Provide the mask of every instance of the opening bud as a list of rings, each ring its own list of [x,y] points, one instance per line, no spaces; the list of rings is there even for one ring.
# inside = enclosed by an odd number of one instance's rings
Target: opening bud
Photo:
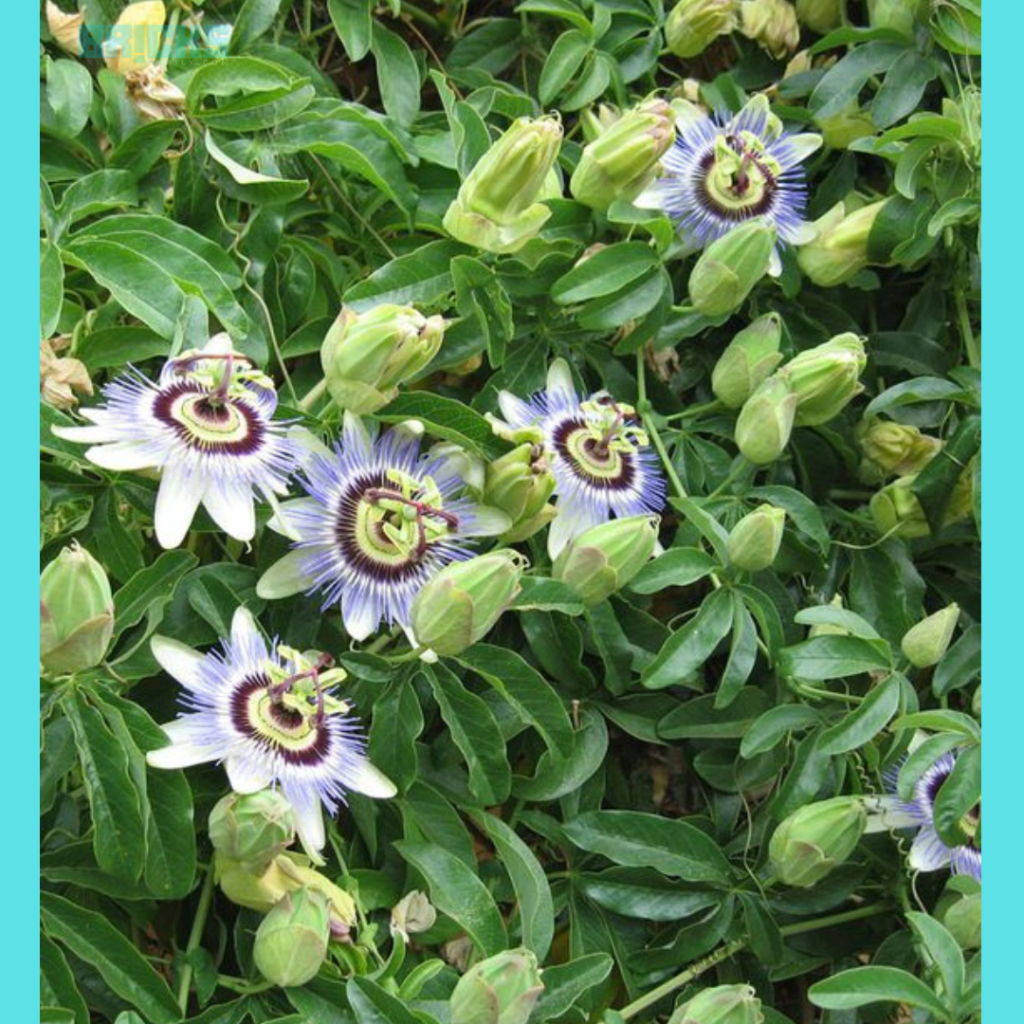
[[[723,404],[732,409],[741,407],[751,395],[768,377],[781,361],[783,357],[779,350],[782,336],[782,320],[778,313],[768,313],[756,319],[734,337],[717,362],[712,372],[712,391]]]
[[[522,948],[499,953],[470,967],[460,979],[450,997],[451,1024],[526,1024],[535,1004],[545,989],[535,955],[529,950]]]
[[[427,931],[436,923],[437,913],[426,894],[418,890],[413,890],[404,896],[391,912],[391,931],[400,934],[407,943],[410,935]]]
[[[572,540],[559,554],[555,560],[552,572],[554,578],[566,583],[573,588],[587,605],[596,605],[632,580],[653,554],[657,541],[660,520],[658,516],[639,515],[609,521],[590,528]]]
[[[929,668],[939,663],[949,646],[959,615],[959,607],[955,602],[926,617],[911,628],[901,639],[901,650],[911,664],[918,668]]]
[[[321,348],[321,363],[330,395],[339,408],[361,415],[375,412],[397,396],[398,386],[425,369],[440,349],[447,324],[441,316],[425,317],[412,307],[384,303],[360,314],[349,308],[343,309],[328,332]]]
[[[44,670],[50,674],[64,674],[94,667],[102,661],[110,642],[114,626],[114,606],[108,578],[102,567],[88,551],[75,542],[46,566],[40,577],[40,659]]]
[[[866,460],[885,475],[894,474],[905,475],[918,473],[942,447],[941,440],[924,434],[916,427],[878,419],[863,420],[857,431],[858,442]]]
[[[501,538],[504,543],[516,543],[533,535],[555,516],[555,508],[547,502],[555,488],[555,480],[549,468],[546,452],[542,444],[523,443],[487,466],[482,502],[487,506],[499,509],[508,515],[513,525]]]
[[[279,791],[267,789],[251,794],[232,793],[219,801],[210,814],[208,828],[211,841],[216,850],[256,874],[262,874],[278,854],[283,852],[295,840],[295,821],[292,807]]]
[[[855,334],[848,332],[837,336],[825,343],[800,353],[779,371],[778,375],[786,380],[798,399],[795,420],[797,426],[822,424],[835,418],[855,396],[864,390],[859,378],[867,363],[863,340]]]
[[[668,1024],[763,1024],[764,1018],[759,1001],[752,986],[743,984],[727,984],[705,989],[677,1008],[670,1019]]]
[[[774,872],[784,884],[803,888],[812,887],[848,858],[856,847],[866,828],[867,816],[863,802],[854,797],[841,796],[805,805],[787,817],[773,833],[769,846],[769,859]]]
[[[330,921],[326,899],[318,892],[301,888],[282,897],[264,918],[256,933],[253,955],[256,966],[266,979],[283,988],[304,985],[315,977],[326,958],[330,936]]]
[[[767,465],[780,457],[787,446],[794,424],[798,399],[787,381],[776,374],[764,381],[744,404],[738,417],[735,430],[735,439],[740,451],[748,460],[757,465]]]
[[[737,0],[679,0],[666,19],[665,26],[666,45],[671,52],[682,58],[692,58],[698,56],[719,36],[730,33],[737,27]]]
[[[774,562],[781,545],[786,517],[785,511],[768,504],[762,504],[741,519],[729,534],[728,543],[729,559],[736,568],[743,571],[756,572],[769,568]]]
[[[916,475],[901,476],[874,494],[868,506],[879,532],[909,539],[929,536],[931,532],[922,507],[913,491]],[[973,483],[972,460],[961,474],[953,488],[942,523],[943,528],[970,517],[973,511]]]
[[[742,223],[711,243],[700,256],[689,277],[688,288],[691,302],[698,311],[708,317],[717,317],[729,314],[741,304],[767,272],[776,241],[776,233],[773,227],[756,218]]]
[[[847,215],[844,203],[838,203],[814,223],[816,233],[812,240],[797,248],[797,262],[803,273],[815,284],[821,287],[834,287],[850,280],[868,265],[868,238],[877,217],[888,200],[884,200],[861,207]]]
[[[411,613],[412,630],[418,644],[443,656],[456,655],[478,641],[491,629],[519,592],[519,582],[526,565],[524,557],[514,550],[502,549],[448,565],[422,588],[413,602]]]
[[[800,30],[796,9],[786,0],[744,0],[740,4],[741,21],[740,26],[742,33],[748,38],[754,41],[776,59],[781,59],[798,48],[800,39]]]

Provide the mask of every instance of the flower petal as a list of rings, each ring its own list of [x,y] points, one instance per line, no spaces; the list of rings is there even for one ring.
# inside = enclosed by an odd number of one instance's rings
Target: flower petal
[[[256,526],[253,496],[249,484],[233,485],[223,481],[214,481],[208,486],[202,498],[202,503],[218,526],[232,538],[245,542],[251,541],[255,534]]]
[[[206,483],[200,475],[180,465],[172,465],[163,472],[157,496],[154,520],[157,539],[163,548],[174,548],[179,546],[190,529]]]
[[[365,425],[359,416],[346,411],[344,415],[341,442],[342,447],[360,459],[369,460],[372,452],[372,439]]]
[[[471,516],[467,518],[464,525],[460,525],[459,536],[476,537],[496,536],[510,529],[513,524],[509,516],[501,510],[490,506],[477,505],[473,507]]]
[[[187,719],[178,719],[160,727],[171,741],[169,745],[158,749],[149,751],[146,755],[147,763],[153,767],[167,769],[179,769],[217,760],[223,755],[218,743],[199,743],[195,738],[196,732],[191,722]]]
[[[379,614],[362,589],[348,586],[344,591],[342,597],[342,617],[346,630],[353,639],[359,641],[367,639],[378,627],[380,620]]]
[[[314,580],[304,571],[303,566],[309,558],[308,553],[303,550],[293,550],[269,567],[256,584],[256,592],[259,597],[267,599],[277,599],[284,598],[307,591],[313,586]]]
[[[503,390],[498,393],[498,403],[504,418],[513,429],[521,428],[529,425],[537,419],[536,413],[529,404],[511,393]]]
[[[934,828],[929,824],[920,829],[912,844],[908,860],[911,867],[919,871],[931,871],[940,869],[949,865],[951,853],[939,837]]]
[[[317,794],[309,786],[282,784],[282,793],[291,805],[295,813],[296,831],[303,849],[318,866],[325,863],[320,853],[326,843],[326,839],[321,802]]]
[[[589,509],[584,504],[560,501],[557,506],[558,512],[549,529],[548,542],[548,554],[553,560],[570,541],[592,526],[604,520],[600,513]]]
[[[204,659],[203,654],[178,641],[156,634],[150,641],[151,651],[162,668],[177,681],[191,690],[195,690],[200,682],[199,668]]]
[[[58,438],[78,443],[100,444],[119,441],[121,432],[111,427],[98,425],[89,426],[76,426],[72,427],[52,426],[50,431]]]
[[[232,643],[239,647],[245,647],[254,643],[263,645],[263,638],[253,615],[247,607],[240,605],[233,614],[231,626]]]
[[[230,756],[225,759],[224,764],[232,790],[240,794],[249,794],[261,791],[269,786],[272,780],[272,772],[269,765],[260,762],[254,758],[244,758],[236,756]]]
[[[572,399],[576,394],[570,367],[566,360],[561,358],[556,358],[550,365],[547,376],[547,391],[551,393],[560,392]]]
[[[794,163],[802,162],[821,147],[823,139],[821,135],[814,133],[802,133],[789,136],[785,141],[792,151],[792,159]]]
[[[386,799],[396,795],[397,789],[394,783],[368,761],[364,759],[360,764],[345,774],[343,781],[346,787],[351,790],[373,798]]]

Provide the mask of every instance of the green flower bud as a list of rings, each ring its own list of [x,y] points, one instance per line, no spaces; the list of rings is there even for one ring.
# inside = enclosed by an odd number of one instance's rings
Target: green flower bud
[[[783,358],[779,351],[782,333],[782,319],[777,313],[768,313],[755,320],[735,336],[716,363],[712,373],[712,391],[723,404],[732,409],[741,407],[751,395],[772,372]]]
[[[916,475],[907,475],[898,478],[874,494],[869,504],[869,509],[879,532],[909,539],[929,536],[931,532],[922,507],[913,491]],[[953,488],[942,524],[943,528],[969,517],[973,511],[973,485],[970,462]]]
[[[959,607],[955,602],[928,616],[913,626],[901,639],[901,650],[911,664],[918,668],[929,668],[939,663],[949,646],[959,615]]]
[[[943,916],[943,922],[961,948],[968,950],[981,949],[981,924],[982,904],[980,891],[963,895],[950,905]]]
[[[737,308],[767,272],[776,241],[776,233],[773,227],[757,219],[751,219],[740,224],[713,242],[704,250],[690,274],[688,288],[691,302],[698,311],[708,317],[724,316]]]
[[[799,48],[800,30],[795,8],[786,0],[744,0],[740,5],[741,18],[740,29],[746,37],[755,41],[775,59],[780,59]]]
[[[622,116],[617,108],[609,104],[601,103],[596,108],[592,107],[588,108],[581,113],[579,119],[585,144],[593,142]]]
[[[878,130],[868,113],[860,108],[856,100],[853,100],[837,113],[825,118],[817,118],[816,122],[826,146],[833,149],[847,149],[858,139],[872,135]]]
[[[515,543],[530,537],[550,521],[555,515],[554,506],[547,504],[556,484],[549,467],[544,447],[540,444],[524,443],[487,466],[482,502],[507,514],[513,526],[501,536],[502,543]]]
[[[627,584],[640,570],[654,553],[660,519],[656,516],[638,515],[609,521],[588,529],[572,540],[559,554],[555,560],[552,572],[554,578],[570,585],[587,605],[595,605]]]
[[[455,239],[494,253],[508,253],[516,251],[537,234],[552,212],[541,201],[559,194],[554,168],[562,137],[562,126],[556,117],[529,118],[523,117],[516,120],[480,159],[463,182],[457,197],[448,208],[443,223],[445,230]]]
[[[666,19],[665,26],[666,45],[671,52],[682,58],[692,58],[698,56],[719,36],[731,33],[737,27],[736,0],[679,0]]]
[[[681,1006],[677,1008],[669,1020],[669,1024],[763,1024],[764,1019],[760,1002],[751,986],[743,984],[727,984],[704,989]]]
[[[776,374],[764,381],[744,404],[738,417],[735,430],[735,440],[743,456],[756,465],[767,465],[780,457],[786,448],[793,428],[798,400],[787,381]]]
[[[523,948],[501,952],[472,966],[459,980],[450,997],[451,1024],[526,1024],[535,1005],[544,989],[535,955],[529,950]]]
[[[672,112],[667,102],[661,99],[650,99],[624,114],[585,147],[570,182],[570,189],[575,199],[597,210],[605,210],[618,198],[633,198],[651,180],[661,157],[672,144],[675,134]]]
[[[943,446],[941,440],[924,434],[916,427],[878,419],[863,420],[857,431],[858,442],[866,459],[887,474],[907,475],[919,472]]]
[[[824,35],[839,27],[842,21],[842,0],[796,0],[795,8],[798,19],[812,31],[819,34]]]
[[[814,223],[816,234],[812,240],[797,248],[797,262],[803,273],[815,284],[821,287],[833,287],[850,280],[868,265],[867,245],[869,235],[878,215],[888,200],[883,200],[863,207],[847,215],[843,202],[838,203]]]
[[[975,718],[980,720],[981,716],[982,700],[981,691],[982,693],[982,687],[980,683],[976,688],[972,696],[971,707],[971,713]]]
[[[304,888],[285,895],[270,911],[261,923],[256,933],[253,955],[257,968],[266,979],[282,987],[301,986],[313,979],[326,959],[330,934],[330,921],[326,899],[319,893]]]
[[[344,307],[328,332],[321,349],[321,363],[330,395],[339,408],[361,415],[375,412],[396,397],[399,385],[425,368],[440,349],[446,326],[445,320],[439,316],[425,317],[412,307],[384,303],[360,314]]]
[[[837,336],[825,343],[800,353],[780,370],[777,375],[785,379],[798,399],[795,420],[797,426],[822,424],[835,418],[851,400],[864,389],[859,378],[867,363],[863,340],[855,334],[848,332]]]
[[[803,806],[784,820],[773,833],[769,846],[769,857],[772,868],[784,884],[804,888],[812,887],[838,866],[846,861],[857,845],[866,828],[867,816],[863,803],[855,797],[841,796]]]
[[[775,561],[782,541],[786,517],[785,511],[768,504],[762,504],[741,519],[729,534],[728,543],[729,558],[734,567],[743,571],[756,572],[769,568]]]
[[[45,567],[40,577],[40,659],[45,672],[52,674],[65,674],[93,667],[102,661],[110,642],[114,626],[114,606],[108,579],[101,565],[76,542],[62,552]]]
[[[513,550],[501,549],[463,561],[449,564],[422,588],[413,602],[411,613],[412,631],[419,645],[443,656],[456,655],[478,641],[491,629],[519,592],[519,581],[526,564],[523,556]]]
[[[921,0],[868,0],[868,14],[870,27],[874,29],[890,29],[909,37],[913,36],[915,22],[919,17],[924,6]]]
[[[267,789],[251,794],[230,794],[217,803],[210,814],[208,828],[211,841],[217,851],[257,874],[262,874],[276,856],[284,851],[295,840],[295,821],[292,807],[279,791]]]

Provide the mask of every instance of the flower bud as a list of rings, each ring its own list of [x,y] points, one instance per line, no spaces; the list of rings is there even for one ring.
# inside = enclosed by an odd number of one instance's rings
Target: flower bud
[[[232,793],[218,802],[211,812],[208,827],[211,842],[216,850],[257,874],[261,874],[275,857],[286,849],[295,839],[294,811],[287,800],[276,790],[267,789],[255,793],[243,794]]]
[[[943,923],[963,950],[981,949],[981,924],[982,904],[980,892],[973,892],[962,896],[950,905],[943,916]]]
[[[719,36],[731,33],[737,27],[736,0],[679,0],[669,14],[665,24],[666,45],[671,52],[682,58],[692,58],[698,56]]]
[[[920,0],[867,0],[869,24],[872,29],[890,29],[909,37],[913,36],[915,22],[921,12],[923,4]]]
[[[503,543],[516,543],[533,535],[555,516],[555,508],[547,502],[555,488],[555,480],[550,470],[544,448],[540,444],[523,443],[487,466],[483,502],[487,506],[499,509],[508,515],[513,525],[501,538]]]
[[[863,420],[857,431],[858,442],[865,457],[869,462],[887,474],[907,475],[919,472],[943,446],[941,440],[924,434],[916,427],[878,419]]]
[[[740,27],[743,34],[756,42],[775,59],[780,59],[799,48],[800,30],[795,8],[786,0],[744,0],[740,5],[741,19]]]
[[[54,342],[46,339],[40,339],[40,398],[53,407],[64,410],[73,408],[79,401],[76,391],[86,395],[93,395],[93,386],[86,366],[78,359],[71,357],[58,357],[54,349]]]
[[[598,210],[605,210],[619,197],[628,199],[637,195],[653,176],[660,158],[672,144],[675,134],[672,112],[668,103],[661,99],[649,99],[624,114],[585,147],[570,182],[570,188],[574,199]]]
[[[764,1017],[761,1011],[761,1001],[757,998],[753,986],[742,984],[726,984],[704,989],[676,1009],[668,1024],[763,1024]]]
[[[912,539],[930,536],[931,532],[925,513],[913,491],[916,475],[907,475],[898,478],[874,494],[869,504],[869,509],[880,534]],[[970,516],[973,504],[971,474],[965,470],[955,485],[944,517],[942,525],[947,526]]]
[[[412,631],[419,645],[443,656],[456,655],[478,641],[491,629],[519,592],[519,581],[526,564],[523,556],[513,550],[501,549],[446,566],[420,590],[413,603],[411,613]]]
[[[796,0],[795,8],[798,19],[812,31],[819,34],[824,35],[839,27],[842,21],[842,0]]]
[[[757,219],[751,219],[735,227],[709,245],[700,256],[689,277],[688,288],[691,302],[698,311],[708,317],[724,316],[737,308],[767,272],[776,241],[776,233],[773,227]]]
[[[744,404],[738,417],[735,430],[735,440],[743,456],[756,465],[766,465],[779,458],[787,446],[794,424],[798,398],[792,391],[788,382],[776,374],[764,381]]]
[[[450,997],[451,1024],[526,1024],[535,1005],[544,989],[535,955],[529,949],[522,948],[501,952],[472,966],[459,980]]]
[[[863,340],[850,331],[836,336],[825,343],[800,353],[780,370],[777,375],[785,379],[798,399],[794,425],[817,425],[834,419],[857,394],[864,390],[859,378],[867,363]]]
[[[776,313],[768,313],[758,318],[737,334],[724,351],[713,369],[711,385],[713,393],[724,405],[731,409],[740,408],[784,358],[779,351],[782,333],[782,318]]]
[[[321,349],[321,363],[331,398],[340,408],[359,415],[375,412],[396,397],[399,385],[424,369],[436,355],[442,343],[447,322],[440,316],[425,317],[412,307],[383,303],[361,314],[344,307],[328,332]]]
[[[46,7],[46,16],[48,28],[55,42],[66,52],[74,56],[80,56],[82,52],[81,41],[81,30],[84,20],[84,15],[80,13],[73,14],[65,12],[51,0],[47,0]]]
[[[887,199],[863,207],[847,215],[843,202],[838,203],[814,223],[817,233],[811,241],[797,248],[797,262],[803,273],[815,284],[821,287],[833,287],[850,280],[868,265],[867,244],[872,227]]]
[[[769,857],[772,868],[784,884],[804,888],[812,887],[848,858],[855,848],[865,830],[867,815],[863,802],[854,797],[841,796],[803,806],[784,820],[773,833],[769,846]]]
[[[858,139],[873,135],[877,130],[869,114],[860,108],[856,100],[852,100],[842,110],[826,118],[817,118],[815,122],[819,128],[825,145],[833,149],[847,149]]]
[[[40,658],[44,669],[50,674],[64,674],[94,667],[102,661],[112,637],[114,625],[114,605],[108,579],[101,565],[83,548],[75,542],[46,566],[40,577]]]
[[[554,168],[562,137],[562,127],[557,118],[548,116],[536,119],[518,118],[480,159],[463,182],[456,198],[448,208],[443,223],[445,230],[455,239],[494,253],[508,253],[516,251],[537,234],[552,212],[541,201],[559,194]]]
[[[959,607],[955,602],[928,616],[913,626],[901,639],[901,650],[911,664],[918,668],[929,668],[939,663],[949,646],[959,615]]]
[[[573,539],[558,555],[553,565],[552,574],[554,578],[571,586],[587,605],[595,605],[626,585],[643,567],[654,552],[658,537],[659,517],[649,515],[638,515],[630,517],[610,520],[588,529]]]
[[[774,562],[782,542],[786,516],[785,511],[768,504],[762,504],[741,519],[729,534],[728,543],[729,558],[734,567],[743,571],[756,572],[769,568]]]
[[[391,931],[401,934],[407,942],[410,935],[428,931],[436,922],[437,914],[428,897],[420,890],[413,890],[401,899],[391,912]]]
[[[307,889],[299,889],[285,895],[268,913],[257,930],[253,952],[255,964],[262,975],[269,981],[283,987],[302,986],[314,978],[327,956],[330,928],[327,902],[321,894]]]

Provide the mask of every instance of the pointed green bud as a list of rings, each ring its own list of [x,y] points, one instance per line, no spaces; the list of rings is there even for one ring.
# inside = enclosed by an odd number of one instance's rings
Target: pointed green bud
[[[788,444],[795,420],[798,398],[792,391],[788,382],[776,374],[764,381],[744,404],[738,417],[735,430],[735,439],[741,453],[755,465],[767,465],[780,457]]]
[[[915,24],[925,8],[923,0],[867,0],[869,24],[872,29],[888,29],[893,30],[907,37],[913,37]]]
[[[443,656],[456,655],[478,641],[491,629],[519,592],[519,582],[525,567],[525,558],[514,550],[500,549],[463,561],[449,564],[427,583],[416,596],[411,609],[412,630],[418,644]]]
[[[483,492],[483,503],[489,507],[496,508],[507,514],[514,525],[500,537],[503,543],[516,543],[530,537],[550,521],[555,515],[554,506],[547,504],[556,484],[550,469],[545,449],[542,444],[524,443],[487,466],[486,481]]]
[[[866,828],[867,816],[863,802],[854,797],[841,796],[803,806],[784,820],[773,833],[769,846],[769,860],[774,871],[783,884],[804,888],[812,887],[848,858],[856,847]]]
[[[544,988],[536,958],[532,951],[521,948],[501,952],[470,967],[457,983],[450,997],[450,1024],[526,1024],[534,1007]]]
[[[795,8],[798,19],[812,31],[823,36],[839,27],[842,22],[842,12],[843,4],[842,0],[796,0]]]
[[[114,609],[111,591],[105,571],[89,552],[75,542],[46,566],[40,577],[40,660],[45,671],[50,674],[64,674],[94,667],[102,661],[110,642],[114,626]]]
[[[580,114],[579,120],[582,130],[584,141],[588,144],[594,141],[617,121],[622,115],[617,108],[609,104],[601,103],[595,108],[590,106]]]
[[[962,895],[948,907],[941,920],[963,950],[981,949],[981,919],[982,907],[980,890]]]
[[[295,838],[295,825],[293,808],[279,791],[267,789],[251,794],[230,794],[217,803],[210,814],[208,828],[211,841],[216,850],[256,874],[262,874],[276,856],[292,844]]]
[[[399,385],[423,370],[436,355],[443,341],[446,322],[441,316],[425,317],[412,307],[384,303],[360,314],[349,308],[343,308],[328,333],[321,348],[321,363],[330,395],[339,408],[360,415],[375,412],[396,397]]]
[[[797,248],[797,262],[803,273],[815,284],[821,287],[833,287],[850,280],[868,265],[868,238],[877,217],[888,200],[884,200],[861,207],[847,215],[844,203],[838,203],[814,223],[816,233],[812,240]]]
[[[665,24],[665,38],[668,49],[678,57],[691,58],[698,56],[719,36],[731,33],[737,26],[737,0],[679,0],[669,14]]]
[[[918,668],[929,668],[939,663],[949,646],[959,615],[959,607],[955,602],[928,616],[913,626],[901,639],[901,650],[911,664]]]
[[[942,440],[924,434],[916,427],[879,419],[863,420],[857,430],[857,438],[865,458],[887,474],[909,475],[919,472],[942,447]]]
[[[740,29],[746,37],[755,41],[775,59],[781,59],[798,48],[800,39],[800,29],[795,8],[786,0],[744,0],[740,5],[741,18]]]
[[[632,199],[653,177],[661,157],[673,143],[675,131],[671,108],[665,100],[655,98],[647,100],[621,116],[585,147],[570,182],[571,193],[576,200],[598,210],[605,210],[618,198]]]
[[[730,409],[740,408],[781,361],[783,357],[779,350],[782,336],[782,320],[778,313],[768,313],[756,319],[734,337],[717,362],[712,373],[712,391],[719,400]]]
[[[256,966],[264,978],[282,987],[291,987],[304,985],[315,977],[326,958],[330,936],[330,922],[326,898],[320,893],[307,889],[299,889],[283,896],[262,921],[256,933],[253,955]]]
[[[549,116],[536,119],[518,118],[480,159],[463,182],[456,198],[449,207],[443,222],[444,229],[455,239],[494,253],[513,253],[535,237],[552,213],[542,202],[559,194],[554,168],[562,137],[562,125],[556,117]]]
[[[848,332],[837,336],[826,343],[801,352],[778,371],[777,376],[784,378],[798,399],[795,421],[797,426],[822,424],[835,418],[855,396],[864,390],[859,378],[867,363],[863,340],[855,334]]]
[[[669,1024],[763,1024],[764,1016],[761,1010],[761,1001],[757,998],[753,986],[742,984],[727,984],[704,989],[681,1006],[677,1008],[669,1020]]]
[[[782,542],[786,516],[785,511],[768,504],[762,504],[741,519],[729,534],[728,543],[729,558],[734,567],[743,571],[756,572],[769,568],[774,562]]]
[[[714,241],[704,250],[690,274],[688,288],[691,302],[698,311],[708,317],[724,316],[738,308],[767,271],[776,240],[776,233],[773,227],[757,219],[751,219],[731,229],[728,233]]]
[[[819,636],[828,635],[847,636],[851,635],[851,631],[842,626],[830,623],[816,623],[809,628],[808,633],[808,640]],[[842,595],[837,593],[829,603],[833,607],[840,609],[844,608],[844,603]]]
[[[638,515],[620,519],[614,519],[590,528],[573,539],[559,554],[555,560],[552,572],[554,578],[570,585],[587,605],[595,605],[626,585],[643,567],[653,554],[657,541],[660,520],[657,516]]]

